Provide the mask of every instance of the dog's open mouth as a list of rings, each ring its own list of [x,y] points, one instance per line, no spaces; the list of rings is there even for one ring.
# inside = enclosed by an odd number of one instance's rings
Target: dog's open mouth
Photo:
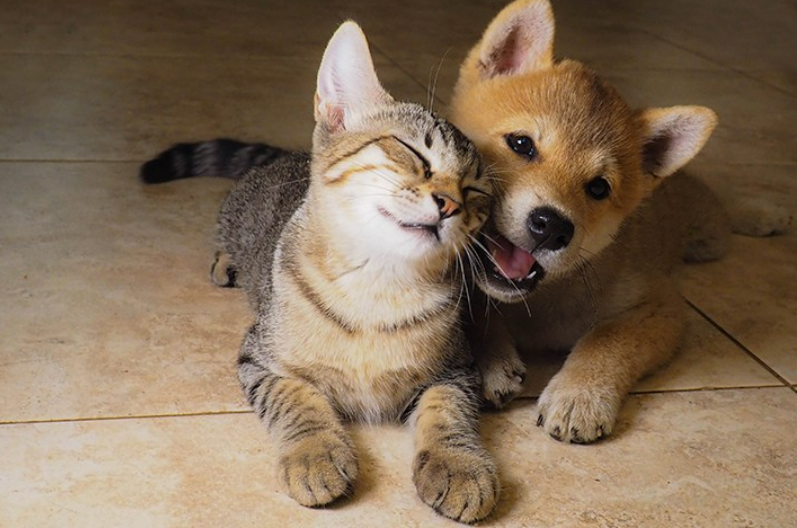
[[[514,244],[505,237],[494,232],[488,235],[483,235],[484,242],[483,247],[489,251],[489,255],[482,253],[482,257],[487,281],[491,287],[497,288],[511,295],[520,295],[533,289],[545,275],[544,270],[532,253]]]

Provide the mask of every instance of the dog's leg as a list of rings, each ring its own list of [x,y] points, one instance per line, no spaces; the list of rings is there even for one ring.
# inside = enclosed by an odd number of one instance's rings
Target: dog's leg
[[[214,261],[211,266],[210,274],[212,283],[220,287],[232,288],[237,286],[237,271],[233,265],[229,254],[222,251],[217,251],[214,256]]]
[[[668,290],[665,285],[645,302],[615,319],[599,325],[579,340],[560,371],[550,382],[540,397],[538,405],[539,413],[537,424],[543,427],[554,439],[576,443],[591,443],[611,433],[623,399],[637,380],[668,360],[677,348],[684,328],[684,303],[674,290]]]
[[[793,220],[791,212],[785,208],[773,204],[763,199],[747,199],[739,203],[735,203],[729,207],[732,228],[734,233],[755,237],[762,237],[781,234],[787,231]]]
[[[483,380],[483,397],[496,408],[500,408],[513,399],[522,391],[526,373],[526,368],[518,353],[513,340],[506,325],[500,317],[495,316],[488,321],[486,317],[482,320],[475,322],[469,330],[468,335],[473,353]]]

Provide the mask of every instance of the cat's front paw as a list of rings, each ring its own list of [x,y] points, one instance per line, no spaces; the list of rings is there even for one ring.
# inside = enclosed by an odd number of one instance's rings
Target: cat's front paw
[[[548,434],[556,440],[581,444],[591,443],[609,435],[612,430],[618,414],[622,396],[612,389],[580,384],[560,375],[554,377],[543,392],[539,399],[537,425],[543,427]]]
[[[289,495],[300,504],[310,507],[320,507],[331,503],[342,496],[351,494],[358,467],[355,453],[352,447],[342,439],[332,433],[319,433],[294,444],[285,451],[279,460],[280,476],[283,484]]]
[[[500,409],[522,392],[526,374],[526,366],[514,350],[510,354],[506,354],[499,357],[494,357],[480,365],[483,382],[483,393],[486,400],[496,408]]]
[[[452,448],[432,448],[419,451],[414,459],[413,480],[420,498],[440,514],[456,521],[470,524],[482,520],[492,512],[496,504],[499,493],[499,483],[496,467],[489,455],[484,451]]]

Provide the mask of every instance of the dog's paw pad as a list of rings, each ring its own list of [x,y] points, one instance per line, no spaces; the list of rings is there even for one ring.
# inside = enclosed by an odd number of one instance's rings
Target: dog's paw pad
[[[526,367],[519,358],[496,360],[484,366],[482,370],[484,389],[484,396],[488,402],[497,408],[501,408],[522,392],[526,376]]]
[[[540,397],[538,405],[539,411],[537,425],[543,428],[553,438],[560,441],[582,444],[592,443],[610,434],[618,413],[621,396],[609,390],[601,390],[590,387],[569,386],[566,382],[555,377]]]
[[[763,237],[785,233],[793,221],[792,213],[787,209],[761,201],[749,201],[730,210],[730,214],[732,221],[732,228],[735,233],[756,237]]]
[[[237,286],[237,272],[232,264],[230,256],[228,254],[221,252],[217,252],[214,261],[211,266],[210,274],[212,283],[219,287],[232,288]]]

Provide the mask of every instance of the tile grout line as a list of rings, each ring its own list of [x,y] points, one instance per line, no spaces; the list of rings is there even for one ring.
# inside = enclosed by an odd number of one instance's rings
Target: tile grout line
[[[719,60],[707,56],[698,51],[693,50],[674,42],[669,39],[644,28],[640,28],[641,31],[661,41],[697,56],[704,60],[708,61],[722,68],[740,75],[759,84],[775,90],[792,98],[797,98],[797,94],[764,80],[750,74],[743,70],[730,66]]]
[[[129,163],[134,163],[141,164],[149,160],[150,158],[138,160],[122,159],[37,159],[33,158],[29,159],[21,158],[19,159],[9,158],[0,159],[0,163],[18,163],[22,164],[33,163],[109,163],[118,163],[122,164]]]
[[[683,389],[660,389],[637,391],[630,391],[628,395],[666,394],[679,393],[711,392],[715,392],[733,390],[752,390],[776,388],[787,388],[779,384],[769,384],[767,385],[743,386],[713,387],[687,388]]]
[[[250,414],[252,410],[231,410],[229,411],[205,411],[177,414],[173,413],[115,416],[72,418],[61,418],[30,420],[0,420],[0,427],[10,425],[32,425],[43,424],[95,422],[152,419],[215,416],[226,416]],[[731,390],[749,390],[773,388],[788,388],[797,392],[797,387],[790,384],[782,385],[770,385],[740,386],[718,387],[710,387],[632,391],[628,393],[629,396],[653,394],[668,394],[702,392],[713,392]],[[514,399],[519,401],[536,400],[540,397],[522,395]]]
[[[782,376],[726,330],[688,299],[684,297],[684,300],[705,320],[743,351],[752,359],[782,383],[786,387],[797,393],[797,389]]]
[[[226,415],[239,415],[248,414],[252,412],[251,410],[233,410],[229,411],[211,411],[176,414],[159,414],[98,417],[49,419],[8,421],[0,420],[0,427],[10,425],[29,425],[59,423],[101,422],[108,421],[172,418],[195,417]]]
[[[229,61],[231,57],[235,59],[254,60],[260,59],[265,60],[290,60],[294,62],[318,63],[320,59],[312,58],[299,58],[287,53],[273,55],[269,54],[252,54],[238,53],[234,54],[204,53],[199,54],[183,53],[162,54],[152,53],[145,53],[139,54],[133,53],[89,51],[0,51],[0,57],[6,56],[13,57],[63,57],[125,59],[175,59],[179,60],[186,59],[194,60],[205,59],[224,59]],[[324,46],[319,43],[319,55]]]
[[[716,387],[704,387],[673,389],[656,389],[650,390],[630,391],[627,395],[632,396],[654,394],[674,394],[683,393],[706,392],[713,392],[733,390],[751,390],[777,388],[795,388],[787,384],[785,387],[783,384],[771,384],[767,385],[738,386]],[[523,395],[515,398],[515,400],[537,400],[540,396],[529,396]]]

